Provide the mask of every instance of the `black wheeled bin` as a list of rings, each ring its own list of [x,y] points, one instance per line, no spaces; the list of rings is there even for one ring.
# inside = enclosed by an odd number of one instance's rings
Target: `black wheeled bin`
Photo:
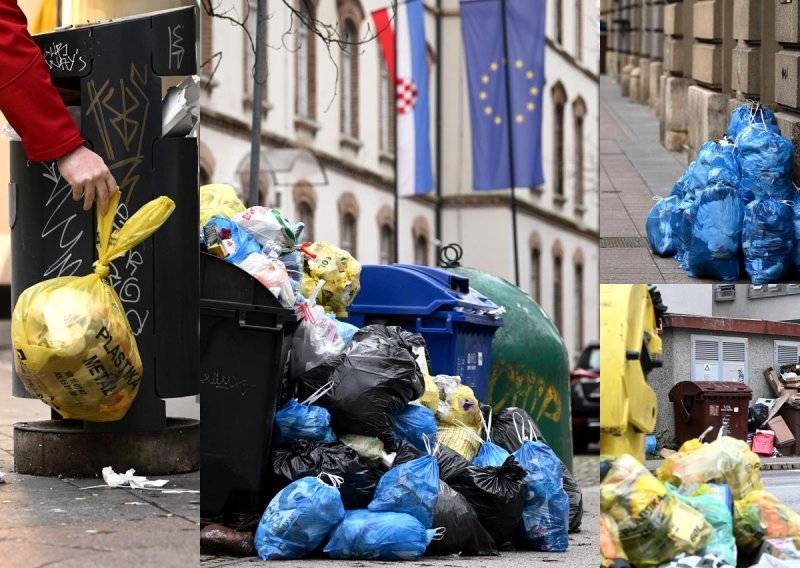
[[[284,308],[267,289],[245,271],[212,255],[202,253],[201,257],[200,336],[201,452],[201,515],[206,519],[234,513],[261,513],[270,495],[267,483],[273,423],[280,395],[283,374],[297,318],[293,309]]]
[[[729,436],[742,440],[747,440],[748,428],[747,421],[749,403],[752,397],[752,391],[748,386],[738,382],[716,381],[681,381],[669,391],[669,400],[673,403],[675,418],[675,429],[677,442],[681,444],[690,439],[697,438],[709,427],[713,428],[704,440],[709,441],[715,440],[724,421],[728,423]]]

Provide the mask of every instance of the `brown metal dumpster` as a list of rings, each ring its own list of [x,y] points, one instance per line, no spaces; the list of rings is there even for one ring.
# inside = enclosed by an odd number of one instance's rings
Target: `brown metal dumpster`
[[[669,397],[674,407],[676,440],[680,444],[690,439],[699,437],[708,427],[714,428],[706,436],[705,441],[715,440],[724,421],[728,423],[728,435],[737,439],[746,440],[748,431],[747,423],[749,402],[752,397],[752,390],[742,383],[717,381],[684,381],[677,384],[670,390]]]

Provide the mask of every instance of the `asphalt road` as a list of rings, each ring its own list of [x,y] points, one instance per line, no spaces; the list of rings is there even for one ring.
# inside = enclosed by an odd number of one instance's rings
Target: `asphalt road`
[[[794,469],[789,469],[785,470],[779,470],[761,471],[761,477],[766,490],[772,493],[783,503],[794,510],[800,512],[800,470]]]

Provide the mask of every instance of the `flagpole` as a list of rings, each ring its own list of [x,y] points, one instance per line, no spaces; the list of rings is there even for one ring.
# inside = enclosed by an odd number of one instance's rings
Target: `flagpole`
[[[436,191],[435,214],[435,229],[436,249],[435,264],[441,256],[442,243],[442,149],[442,79],[443,75],[442,64],[443,57],[442,50],[442,0],[437,0],[436,29],[436,53],[438,57],[436,64],[436,158]]]
[[[517,229],[517,212],[515,190],[515,173],[513,135],[513,123],[511,119],[511,98],[509,74],[511,67],[511,63],[509,57],[507,27],[507,11],[506,0],[501,0],[502,10],[502,23],[503,43],[505,66],[506,119],[508,131],[509,155],[511,194],[512,232],[514,261],[514,277],[516,286],[520,287],[519,268],[519,259]]]
[[[394,228],[394,258],[389,261],[399,262],[399,188],[398,165],[398,119],[399,115],[397,111],[397,92],[396,81],[390,81],[392,88],[391,97],[394,97],[394,120],[395,124],[394,133],[394,149],[395,153],[394,168]],[[399,2],[395,1],[394,6],[395,30],[399,30]],[[395,33],[393,38],[394,44],[394,53],[398,54],[398,39],[399,33]],[[397,62],[395,62],[395,79],[397,76]]]

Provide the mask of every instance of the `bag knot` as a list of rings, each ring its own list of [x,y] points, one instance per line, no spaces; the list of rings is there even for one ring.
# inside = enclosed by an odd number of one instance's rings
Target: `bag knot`
[[[98,260],[93,263],[94,273],[98,275],[102,279],[107,279],[110,273],[109,265]]]

